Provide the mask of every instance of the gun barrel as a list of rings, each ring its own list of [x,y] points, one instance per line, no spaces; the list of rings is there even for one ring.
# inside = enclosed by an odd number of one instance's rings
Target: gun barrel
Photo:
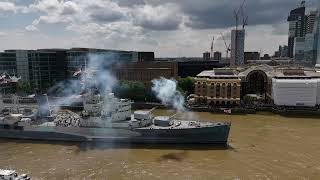
[[[157,109],[157,107],[152,108],[149,112],[150,112],[150,113]]]

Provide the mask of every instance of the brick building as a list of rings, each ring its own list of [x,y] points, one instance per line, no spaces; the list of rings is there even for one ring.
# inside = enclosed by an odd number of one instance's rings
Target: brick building
[[[196,103],[200,104],[204,104],[212,106],[234,106],[240,104],[240,94],[241,80],[236,74],[234,70],[230,69],[215,69],[208,71],[204,71],[195,77],[195,99]]]
[[[139,81],[143,82],[147,87],[151,87],[151,82],[152,80],[160,77],[171,78],[177,78],[178,76],[178,66],[176,62],[163,62],[155,61],[153,62],[138,62],[126,63],[119,66],[119,65],[113,68],[112,68],[118,80]]]

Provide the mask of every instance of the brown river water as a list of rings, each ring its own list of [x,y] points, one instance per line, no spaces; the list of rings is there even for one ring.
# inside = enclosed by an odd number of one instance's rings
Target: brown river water
[[[293,117],[285,117],[278,115],[266,113],[262,113],[251,115],[229,115],[205,113],[197,113],[198,117],[204,120],[232,121],[232,125],[229,143],[229,147],[181,146],[158,146],[148,145],[131,147],[123,146],[124,147],[101,144],[96,145],[90,144],[38,142],[29,141],[0,139],[0,168],[14,169],[21,173],[27,173],[34,179],[125,179],[139,179],[143,180],[156,179],[176,180],[181,179],[197,179],[201,180],[210,179],[252,180],[259,179],[263,180],[272,179],[310,179],[315,180],[320,179],[320,117],[301,118]],[[156,114],[164,114],[166,111],[158,110]]]

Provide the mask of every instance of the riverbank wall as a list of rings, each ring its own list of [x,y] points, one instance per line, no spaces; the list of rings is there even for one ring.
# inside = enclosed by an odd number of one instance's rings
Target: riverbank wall
[[[319,108],[305,107],[282,107],[272,106],[268,105],[270,106],[249,107],[241,107],[225,108],[219,107],[197,106],[190,106],[186,108],[190,110],[197,112],[204,112],[221,113],[225,113],[225,110],[231,110],[231,115],[234,114],[254,114],[260,112],[267,112],[288,116],[320,116],[320,110]],[[151,109],[155,107],[159,109],[171,109],[171,107],[164,106],[163,104],[157,103],[151,103],[137,102],[132,105],[133,109]]]

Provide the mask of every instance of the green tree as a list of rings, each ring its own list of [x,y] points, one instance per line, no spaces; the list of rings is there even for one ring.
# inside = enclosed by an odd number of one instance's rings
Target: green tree
[[[19,81],[18,84],[18,93],[24,94],[25,95],[30,94],[32,93],[32,89],[29,82],[21,81]]]
[[[191,95],[190,94],[194,93],[195,86],[195,82],[194,78],[190,77],[185,77],[187,78],[180,78],[178,81],[178,90],[183,91],[181,92],[187,95]]]
[[[145,100],[146,90],[145,86],[142,82],[134,81],[120,81],[120,82],[113,90],[114,93],[115,91],[115,95],[120,98],[125,98],[130,99],[136,101],[143,101]]]

